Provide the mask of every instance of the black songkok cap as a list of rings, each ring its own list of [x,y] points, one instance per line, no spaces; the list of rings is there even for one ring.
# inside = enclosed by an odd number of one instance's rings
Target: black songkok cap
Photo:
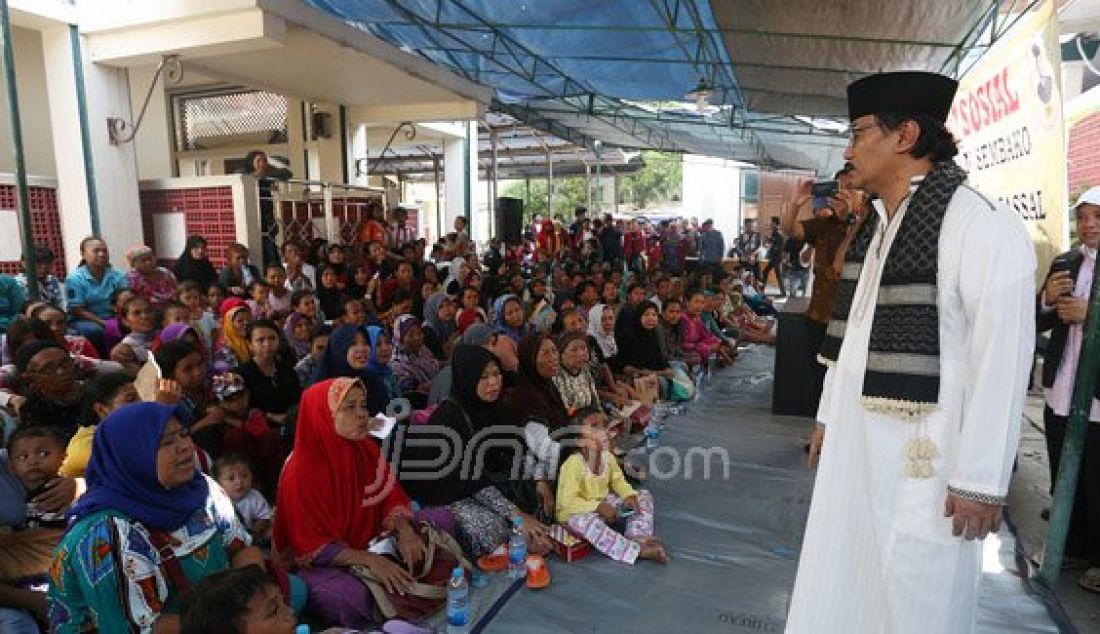
[[[869,114],[893,112],[913,112],[926,114],[942,122],[946,122],[958,84],[955,80],[940,74],[926,72],[906,71],[870,75],[852,83],[847,88],[850,121]]]

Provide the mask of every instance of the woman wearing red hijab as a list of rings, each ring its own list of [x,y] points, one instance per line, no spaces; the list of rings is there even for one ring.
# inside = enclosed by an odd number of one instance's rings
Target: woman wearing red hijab
[[[537,237],[539,256],[540,261],[549,261],[554,259],[560,250],[560,242],[553,221],[548,217],[542,220],[541,227]]]
[[[391,593],[410,589],[414,580],[406,569],[388,558],[368,552],[370,541],[384,532],[394,531],[400,558],[410,566],[421,562],[426,546],[414,526],[410,500],[394,477],[375,440],[369,435],[375,420],[368,414],[366,389],[359,379],[335,378],[311,386],[302,396],[294,449],[283,470],[278,490],[273,542],[276,555],[283,563],[295,563],[309,590],[308,612],[330,625],[363,630],[372,624],[374,601],[368,588],[344,568],[355,564],[369,567]],[[439,517],[436,526],[453,530],[453,517]]]

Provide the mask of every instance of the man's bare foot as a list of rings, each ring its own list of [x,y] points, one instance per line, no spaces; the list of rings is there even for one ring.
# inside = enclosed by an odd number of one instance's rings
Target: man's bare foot
[[[655,537],[649,537],[641,541],[641,550],[639,554],[639,558],[653,560],[665,564],[669,563],[669,558],[660,539]]]

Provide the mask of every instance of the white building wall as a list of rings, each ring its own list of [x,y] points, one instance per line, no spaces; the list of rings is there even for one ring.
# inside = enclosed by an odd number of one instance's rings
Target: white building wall
[[[54,140],[56,182],[67,270],[73,270],[80,261],[79,243],[86,236],[92,234],[86,166],[81,137],[79,111],[77,104],[76,78],[70,32],[68,25],[58,25],[41,32],[43,54],[46,61],[44,72],[48,95],[47,103],[43,103],[43,111],[48,115]]]
[[[473,216],[468,219],[472,228],[471,238],[482,243],[488,239],[489,218],[487,212],[478,208],[481,202],[487,198],[478,184],[477,121],[462,122],[469,130],[468,134],[472,142],[467,146],[464,139],[449,139],[444,142],[444,158],[443,162],[444,180],[444,197],[445,218],[443,224],[443,234],[453,231],[455,217],[466,215]],[[466,192],[468,188],[470,195],[470,209],[467,215],[466,202]],[[466,172],[467,159],[469,163],[469,173]]]
[[[173,156],[172,125],[169,113],[170,103],[164,88],[164,79],[162,75],[152,93],[140,128],[133,142],[138,168],[138,175],[141,180],[170,178],[174,175]],[[151,66],[129,69],[129,78],[131,109],[135,116],[140,112],[143,100],[155,75],[156,66]]]
[[[94,165],[99,213],[100,233],[112,251],[112,264],[123,269],[129,268],[123,253],[132,246],[144,242],[138,190],[138,166],[133,143],[111,144],[107,123],[109,118],[119,117],[132,124],[136,115],[131,109],[130,92],[127,71],[90,63],[87,46],[83,46],[84,66],[91,152]],[[66,219],[87,215],[87,207],[77,208],[62,201],[62,224],[68,258],[78,255],[78,248],[69,246],[81,239],[77,221],[66,226]],[[58,104],[60,117],[77,119],[80,115],[73,102]],[[72,139],[73,152],[79,154],[80,143],[78,135]],[[83,171],[74,171],[70,176],[75,179],[84,179]]]
[[[49,114],[42,40],[38,31],[12,27],[12,41],[16,64],[15,68],[20,105],[25,164],[28,173],[35,176],[54,177],[57,173],[54,158],[54,148]],[[15,173],[8,116],[5,105],[0,113],[0,173]],[[6,81],[0,73],[0,90],[6,91]],[[79,136],[74,141],[74,151],[79,152]],[[6,102],[6,92],[1,97]]]
[[[741,221],[741,167],[746,164],[740,162],[696,155],[685,155],[683,162],[683,213],[686,218],[699,217],[700,224],[708,218],[713,220],[716,228],[723,234],[728,249],[738,234]]]

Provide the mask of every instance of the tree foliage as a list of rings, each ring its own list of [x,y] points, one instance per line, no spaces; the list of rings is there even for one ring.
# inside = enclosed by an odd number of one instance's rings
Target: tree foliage
[[[639,209],[644,209],[651,204],[668,202],[682,197],[682,158],[681,154],[646,151],[641,154],[646,166],[637,172],[620,178],[619,204],[631,204]]]
[[[682,192],[682,157],[678,154],[647,151],[642,154],[644,167],[632,174],[620,176],[619,185],[619,203],[642,209],[653,203],[663,203],[680,197]],[[588,205],[584,177],[567,177],[554,179],[555,188],[552,215],[572,218],[575,207]],[[531,178],[530,183],[530,200],[525,205],[524,216],[527,221],[535,215],[545,215],[547,210],[547,181],[543,178]],[[526,184],[521,181],[514,181],[504,188],[502,196],[527,200]],[[608,172],[604,170],[602,184],[605,188],[613,187]],[[593,188],[593,200],[597,195],[595,174],[590,183]]]
[[[553,215],[560,215],[564,218],[571,219],[577,206],[587,206],[588,198],[585,191],[584,177],[567,177],[554,180],[554,188]],[[525,221],[529,220],[536,215],[545,215],[547,210],[547,181],[541,178],[537,179],[532,178],[530,182],[530,198],[529,203],[525,203],[524,213]],[[526,200],[527,196],[526,183],[517,180],[506,187],[501,195]]]

